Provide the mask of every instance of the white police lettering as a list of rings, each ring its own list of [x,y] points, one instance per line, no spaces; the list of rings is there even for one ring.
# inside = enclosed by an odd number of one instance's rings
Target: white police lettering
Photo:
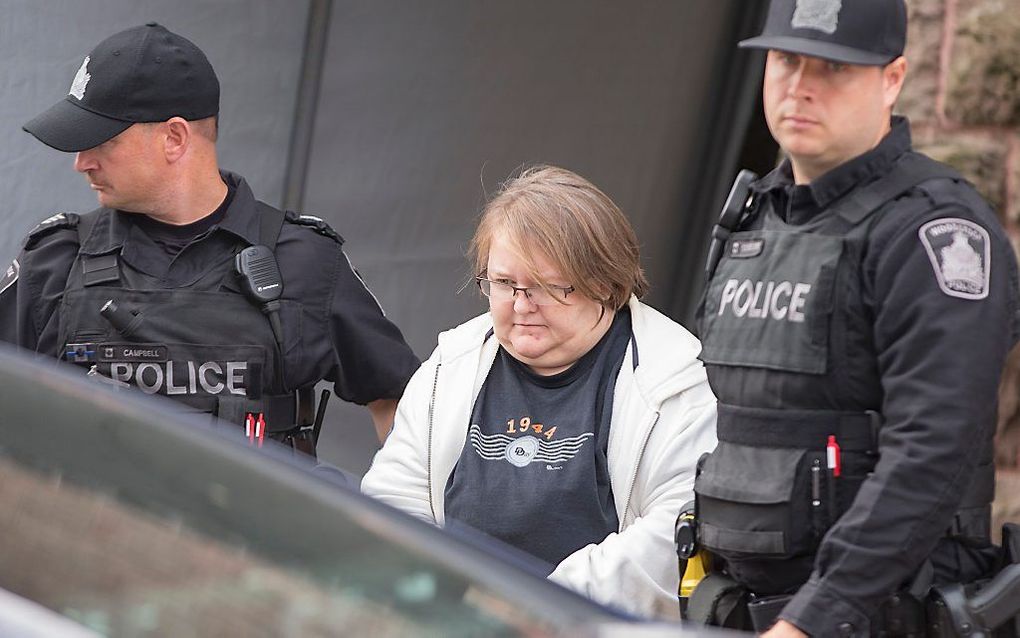
[[[159,358],[162,354],[159,350],[153,349],[134,349],[128,348],[123,350],[120,356],[127,358]]]
[[[932,265],[936,279],[942,292],[949,296],[972,300],[980,300],[987,297],[989,288],[991,263],[990,236],[985,229],[972,221],[958,218],[941,218],[921,225],[918,234]]]
[[[81,66],[78,70],[73,80],[68,94],[80,100],[84,99],[85,90],[91,78],[87,70],[87,66],[90,61],[90,57],[86,56]]]
[[[0,295],[4,292],[17,281],[20,273],[20,266],[18,260],[14,259],[11,265],[7,268],[2,277],[0,277]]]
[[[841,0],[797,0],[795,10],[791,22],[792,28],[802,28],[820,31],[830,35],[836,32],[838,25],[838,18],[842,5]]]
[[[119,361],[110,363],[110,378],[116,381],[133,384],[147,394],[188,395],[206,394],[217,395],[225,391],[237,395],[246,395],[245,378],[247,362],[229,361],[223,366],[217,362],[205,362],[198,365],[195,361],[155,363],[148,362],[137,364]]]
[[[179,395],[186,394],[188,389],[186,385],[178,386],[174,384],[174,368],[172,360],[171,362],[167,362],[166,377],[166,395]]]
[[[163,371],[158,365],[151,363],[144,363],[137,366],[135,377],[136,385],[144,392],[148,394],[154,394],[158,392],[163,383],[164,377]],[[145,373],[149,370],[153,372],[153,379],[151,383],[147,381]]]
[[[718,315],[722,316],[728,308],[735,317],[744,318],[783,320],[798,323],[805,321],[804,310],[812,284],[786,281],[777,282],[771,281],[758,281],[729,279],[725,284],[721,294]]]
[[[240,395],[245,395],[243,373],[247,366],[246,362],[227,362],[227,388],[231,394]]]
[[[207,362],[200,365],[198,369],[198,379],[203,389],[208,394],[218,394],[223,391],[224,386],[222,383],[216,382],[210,384],[207,377],[207,373],[211,370],[215,372],[217,376],[222,376],[222,368],[215,362]]]

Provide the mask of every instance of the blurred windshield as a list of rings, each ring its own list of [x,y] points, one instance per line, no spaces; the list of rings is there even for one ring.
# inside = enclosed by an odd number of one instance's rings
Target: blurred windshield
[[[484,547],[459,539],[310,473],[310,467],[281,448],[257,450],[247,447],[238,431],[171,416],[159,402],[96,384],[60,366],[0,350],[0,536],[0,587],[41,604],[101,634],[112,636],[332,636],[340,634],[384,636],[578,635],[583,625],[616,621],[621,617],[534,574],[525,560],[506,562],[494,558]]]

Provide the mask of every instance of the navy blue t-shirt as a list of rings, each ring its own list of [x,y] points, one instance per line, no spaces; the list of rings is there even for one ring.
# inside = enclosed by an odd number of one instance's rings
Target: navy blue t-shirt
[[[612,325],[596,346],[567,370],[552,376],[540,376],[501,348],[475,402],[464,448],[445,490],[446,518],[464,523],[554,565],[585,545],[601,542],[609,533],[617,531],[619,526],[607,465],[607,449],[615,384],[631,335],[631,316],[626,306],[615,317]]]

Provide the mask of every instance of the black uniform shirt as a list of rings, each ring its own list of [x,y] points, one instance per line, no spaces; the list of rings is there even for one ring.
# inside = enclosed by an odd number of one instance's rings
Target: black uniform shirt
[[[290,214],[280,233],[275,252],[284,284],[283,300],[295,300],[301,309],[298,325],[284,326],[284,330],[298,330],[297,346],[290,349],[283,368],[288,387],[299,388],[324,380],[332,381],[339,397],[361,405],[379,399],[397,399],[419,362],[396,326],[386,318],[376,299],[353,268],[341,247],[342,239],[324,224],[319,227],[300,222]],[[80,246],[73,215],[52,217],[32,232],[10,270],[17,272],[0,276],[0,339],[53,357],[60,356],[64,344],[58,343],[59,304],[71,266]],[[251,245],[259,242],[259,217],[254,195],[242,177],[223,172],[224,179],[235,193],[221,220],[173,257],[133,222],[134,214],[118,213],[109,216],[109,228],[96,227],[85,246],[94,255],[119,248],[123,264],[158,279],[168,288],[190,285],[212,269],[222,267],[226,255],[232,255],[239,241]]]
[[[193,222],[183,225],[168,224],[144,215],[131,215],[131,221],[145,232],[156,245],[163,249],[170,259],[174,258],[183,248],[221,222],[229,207],[236,191],[236,187],[233,182],[228,180],[228,191],[222,203],[211,213]]]
[[[835,371],[838,386],[826,389],[839,404],[879,411],[885,420],[879,438],[880,459],[872,476],[864,482],[852,506],[825,537],[817,553],[812,575],[781,615],[811,635],[837,635],[852,629],[853,635],[867,635],[870,619],[882,601],[912,578],[944,534],[995,428],[998,382],[1005,358],[1017,338],[1019,291],[1015,254],[998,220],[987,206],[970,207],[959,194],[970,186],[939,180],[922,184],[877,211],[859,266],[861,308],[846,308],[851,320],[866,324],[866,329],[835,344],[848,353],[867,352],[856,369]],[[912,148],[908,122],[896,117],[892,130],[877,147],[805,185],[794,185],[788,161],[752,186],[757,198],[756,226],[769,209],[790,225],[805,224],[845,194],[884,175],[895,160]],[[948,268],[965,269],[965,261],[947,257],[952,248],[947,239],[954,224],[984,236],[987,282],[976,296],[947,279]],[[760,378],[748,376],[748,384],[731,384],[734,395],[718,394],[721,403],[748,404],[740,392],[754,392],[758,400],[774,404],[761,407],[818,408],[818,396],[769,396],[767,370]]]

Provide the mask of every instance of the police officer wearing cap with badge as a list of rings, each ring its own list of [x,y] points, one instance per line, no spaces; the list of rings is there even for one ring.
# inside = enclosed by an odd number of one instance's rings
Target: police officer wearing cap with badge
[[[330,380],[340,398],[368,406],[381,439],[390,428],[397,400],[419,362],[341,250],[343,239],[321,219],[277,210],[256,199],[244,178],[218,168],[215,149],[220,82],[205,55],[195,44],[153,22],[117,33],[99,44],[83,59],[66,98],[25,125],[25,130],[56,150],[76,153],[74,165],[96,193],[101,207],[85,214],[63,213],[50,217],[30,233],[20,254],[0,281],[0,340],[79,364],[100,380],[168,397],[246,428],[249,439],[259,444],[270,436],[306,450],[316,382]]]
[[[778,168],[734,196],[736,215],[726,215],[715,230],[716,251],[699,315],[702,357],[719,404],[718,447],[702,464],[696,484],[698,541],[716,557],[715,572],[699,584],[688,604],[693,616],[726,625],[719,602],[729,600],[731,626],[750,621],[768,636],[848,636],[924,634],[920,602],[932,584],[973,582],[994,570],[998,550],[990,542],[990,509],[994,488],[993,442],[998,384],[1006,356],[1017,339],[1018,271],[1013,251],[992,210],[956,172],[912,150],[908,121],[891,114],[909,68],[903,54],[907,22],[903,0],[772,0],[763,34],[739,45],[767,50],[763,97],[767,124],[787,157]]]

